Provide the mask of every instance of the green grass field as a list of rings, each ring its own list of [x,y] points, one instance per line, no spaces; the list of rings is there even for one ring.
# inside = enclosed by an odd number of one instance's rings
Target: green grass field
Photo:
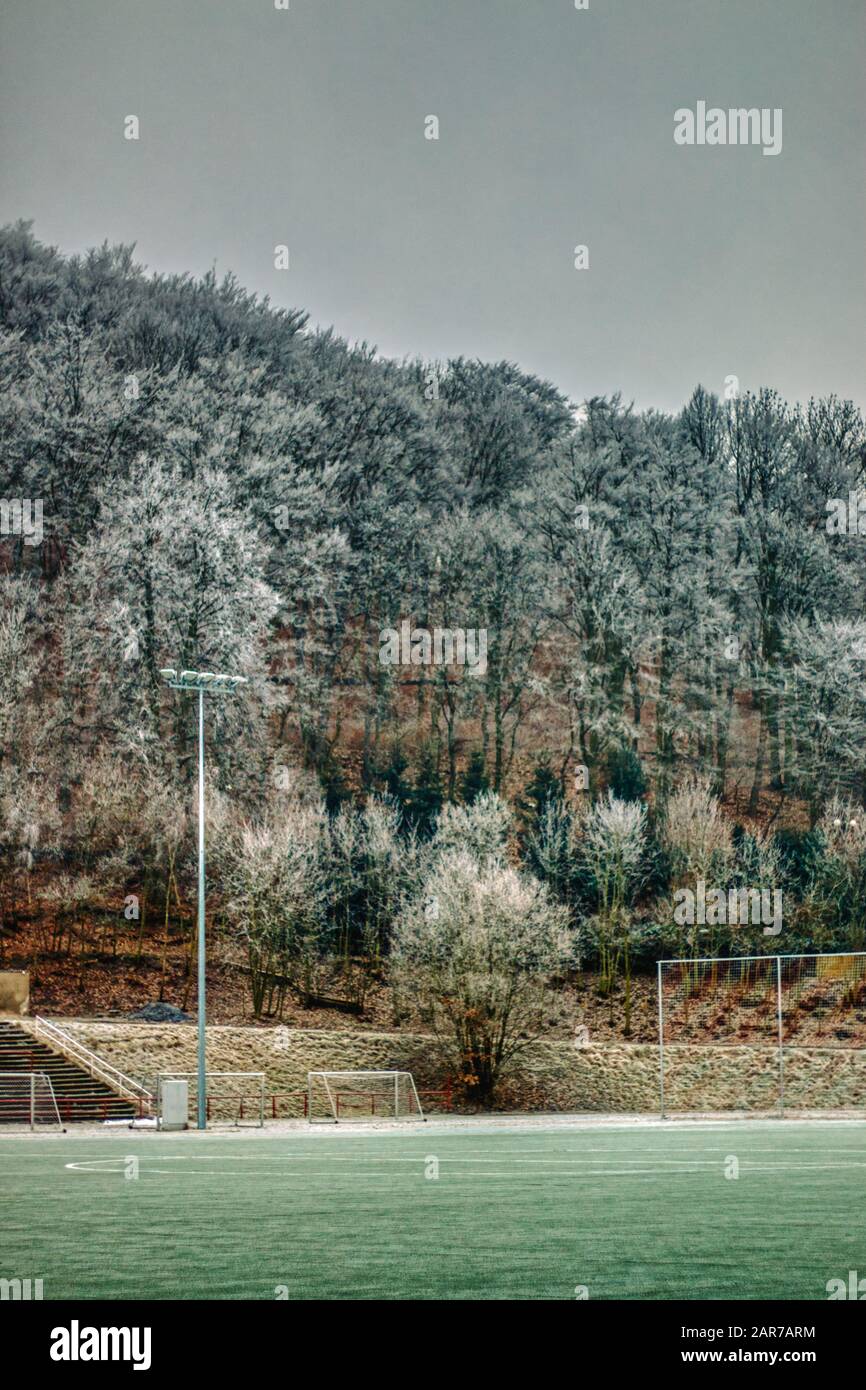
[[[668,1128],[428,1129],[423,1132],[161,1135],[123,1131],[102,1139],[59,1135],[0,1140],[0,1179],[4,1212],[0,1234],[0,1277],[43,1278],[45,1299],[148,1298],[272,1299],[283,1285],[292,1299],[573,1299],[582,1284],[592,1299],[826,1299],[826,1280],[866,1266],[866,1124],[768,1122]],[[126,1155],[139,1158],[138,1179],[123,1177]],[[724,1177],[727,1155],[739,1159],[739,1178]],[[439,1179],[424,1176],[428,1155],[439,1159]]]

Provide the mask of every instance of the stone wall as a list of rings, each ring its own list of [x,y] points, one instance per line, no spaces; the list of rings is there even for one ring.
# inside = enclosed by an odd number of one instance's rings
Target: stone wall
[[[614,1112],[653,1112],[659,1108],[659,1048],[650,1045],[589,1047],[577,1050],[565,1044],[538,1043],[523,1058],[522,1069],[535,1083],[535,1088],[549,1096],[557,1109]],[[777,1049],[752,1046],[678,1045],[665,1047],[665,1109],[669,1113],[721,1110],[771,1110],[779,1099],[779,1061]],[[866,1050],[787,1048],[784,1054],[785,1104],[792,1109],[825,1109],[866,1107]]]
[[[404,1069],[413,1071],[420,1087],[441,1087],[444,1077],[433,1058],[432,1040],[419,1035],[339,1031],[212,1026],[208,1030],[208,1068],[214,1071],[264,1071],[269,1092],[302,1093],[308,1070]],[[658,1049],[650,1045],[613,1045],[576,1048],[569,1042],[544,1041],[526,1047],[502,1097],[508,1108],[577,1112],[634,1113],[658,1111],[659,1097]],[[677,1045],[665,1048],[666,1109],[669,1113],[737,1109],[773,1109],[779,1096],[778,1053],[773,1048]],[[158,1071],[196,1069],[195,1026],[56,1020],[58,1024],[126,1074],[151,1082]],[[785,1103],[793,1109],[866,1108],[866,1050],[800,1048],[785,1050]],[[282,1103],[279,1114],[301,1114],[299,1094],[293,1104]]]

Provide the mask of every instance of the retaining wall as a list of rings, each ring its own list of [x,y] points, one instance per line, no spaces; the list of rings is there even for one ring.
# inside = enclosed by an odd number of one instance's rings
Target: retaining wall
[[[413,1071],[420,1087],[440,1087],[445,1075],[437,1064],[431,1038],[420,1035],[286,1028],[252,1028],[213,1026],[208,1029],[208,1068],[215,1071],[264,1071],[269,1092],[301,1092],[309,1070],[404,1069]],[[566,1041],[543,1041],[527,1046],[504,1087],[503,1098],[508,1107],[566,1112],[653,1112],[659,1108],[659,1053],[655,1046],[619,1044],[578,1048]],[[665,1097],[668,1112],[743,1109],[772,1109],[779,1097],[779,1065],[777,1049],[763,1047],[675,1045],[665,1047]],[[149,1082],[158,1071],[195,1069],[197,1061],[195,1026],[56,1019],[57,1023],[126,1074]],[[866,1049],[785,1048],[785,1103],[793,1109],[866,1108]],[[282,1106],[280,1114],[300,1113],[299,1108]]]

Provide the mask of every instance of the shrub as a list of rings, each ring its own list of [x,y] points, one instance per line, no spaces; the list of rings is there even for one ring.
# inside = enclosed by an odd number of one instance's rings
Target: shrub
[[[668,800],[661,826],[661,841],[670,858],[673,884],[692,883],[701,877],[707,882],[724,881],[733,851],[731,827],[724,817],[720,801],[713,793],[708,779],[693,777],[685,781]]]

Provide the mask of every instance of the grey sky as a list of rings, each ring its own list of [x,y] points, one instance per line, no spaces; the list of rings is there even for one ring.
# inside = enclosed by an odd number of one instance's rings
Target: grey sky
[[[577,397],[620,389],[641,406],[677,408],[698,380],[719,391],[732,372],[744,387],[773,384],[792,400],[833,391],[863,403],[864,255],[866,215],[863,174],[866,8],[860,0],[597,0],[583,13],[569,0],[292,0],[289,12],[275,11],[272,0],[4,0],[0,81],[0,221],[32,217],[37,236],[70,252],[103,241],[135,241],[145,264],[162,271],[234,270],[243,283],[389,355],[509,357]],[[703,99],[711,105],[783,108],[784,146],[775,159],[754,148],[681,148],[673,140],[673,110]],[[134,112],[142,123],[139,143],[123,139],[123,117]],[[273,268],[275,243],[291,247],[290,271]],[[573,269],[575,244],[589,244],[590,270]],[[424,117],[439,116],[440,141],[424,140]]]

